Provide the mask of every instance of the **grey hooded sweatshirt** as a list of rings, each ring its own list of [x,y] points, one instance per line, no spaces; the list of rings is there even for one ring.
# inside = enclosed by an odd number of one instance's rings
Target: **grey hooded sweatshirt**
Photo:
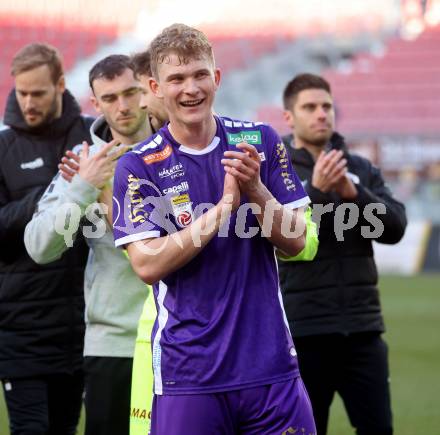
[[[33,260],[40,264],[47,264],[60,258],[69,248],[63,235],[59,228],[61,218],[69,208],[80,212],[81,224],[78,231],[82,231],[90,248],[85,274],[84,289],[86,306],[85,311],[86,328],[84,346],[84,356],[115,357],[133,357],[138,321],[150,288],[136,276],[123,250],[115,248],[112,229],[103,218],[95,225],[91,222],[89,213],[97,202],[101,191],[85,181],[77,174],[70,184],[57,174],[39,202],[31,221],[27,224],[24,237],[26,249]],[[90,127],[93,144],[90,148],[90,154],[96,153],[112,137],[105,119],[101,116]]]

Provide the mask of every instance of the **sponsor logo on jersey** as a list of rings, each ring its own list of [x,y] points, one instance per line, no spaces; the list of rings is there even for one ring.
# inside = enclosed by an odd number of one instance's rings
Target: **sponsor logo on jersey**
[[[183,167],[184,166],[180,163],[177,164],[169,168],[163,168],[158,174],[160,178],[165,178],[169,177],[172,179],[179,178],[177,177],[182,177],[185,173]]]
[[[143,157],[144,162],[147,164],[151,164],[162,161],[168,158],[172,153],[172,148],[168,143],[163,150],[155,153],[149,154]]]
[[[296,186],[291,177],[291,175],[288,170],[288,161],[289,157],[288,156],[287,151],[283,143],[278,143],[276,147],[276,151],[278,159],[279,164],[281,169],[281,176],[286,187],[288,191],[296,190]]]
[[[146,213],[142,208],[142,198],[139,191],[140,187],[140,183],[138,178],[131,174],[129,174],[127,178],[127,182],[128,186],[127,191],[130,201],[129,206],[129,218],[132,223],[144,223],[148,217]]]
[[[176,196],[171,198],[171,204],[173,209],[173,213],[175,217],[177,224],[182,228],[183,228],[191,224],[193,220],[193,215],[192,204],[190,200],[189,194],[184,194]]]
[[[163,193],[166,195],[172,193],[179,193],[190,190],[189,189],[189,185],[187,181],[184,181],[179,184],[171,187],[163,189]]]
[[[44,163],[43,159],[40,157],[39,157],[34,160],[30,162],[21,163],[20,165],[21,169],[36,169],[42,167],[43,167]]]
[[[245,142],[252,145],[261,145],[261,132],[257,130],[251,131],[242,131],[238,133],[227,133],[228,144],[232,145],[236,145],[240,143]]]

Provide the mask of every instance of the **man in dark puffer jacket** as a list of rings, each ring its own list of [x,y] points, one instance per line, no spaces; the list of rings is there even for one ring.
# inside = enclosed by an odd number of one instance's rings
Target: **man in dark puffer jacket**
[[[300,370],[312,402],[318,435],[326,434],[329,410],[335,391],[340,394],[352,424],[360,435],[388,435],[392,433],[392,422],[388,376],[388,361],[386,344],[381,338],[384,328],[377,285],[377,271],[373,256],[372,240],[389,244],[397,243],[403,236],[406,225],[405,207],[393,198],[382,177],[380,171],[364,158],[349,153],[341,136],[334,132],[334,108],[329,84],[321,77],[310,74],[302,74],[289,82],[284,92],[285,119],[295,134],[283,138],[296,171],[301,179],[312,202],[314,219],[319,221],[319,247],[314,262],[280,262],[280,279],[287,316],[298,353]]]
[[[57,166],[66,150],[85,140],[90,141],[89,128],[93,119],[81,116],[79,106],[73,97],[65,88],[62,66],[58,52],[52,47],[42,44],[32,44],[21,49],[15,56],[12,63],[12,74],[15,79],[15,88],[8,97],[4,122],[10,127],[0,133],[0,376],[8,409],[11,434],[45,434],[70,435],[75,433],[80,412],[83,386],[82,363],[84,324],[83,276],[88,250],[81,237],[77,238],[77,244],[59,260],[46,266],[36,265],[28,255],[23,242],[24,228],[31,218],[38,200],[57,172]]]

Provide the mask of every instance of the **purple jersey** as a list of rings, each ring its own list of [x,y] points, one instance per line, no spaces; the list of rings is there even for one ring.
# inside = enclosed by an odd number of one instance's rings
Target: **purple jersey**
[[[273,245],[267,239],[261,236],[257,219],[246,204],[247,200],[242,197],[242,204],[220,231],[194,259],[153,286],[158,312],[152,335],[153,361],[156,394],[183,394],[220,392],[286,381],[298,375],[297,359],[283,309]],[[236,144],[245,141],[257,148],[261,158],[261,180],[279,202],[292,208],[304,207],[310,201],[292,168],[287,153],[279,137],[272,128],[261,123],[240,122],[216,117],[217,131],[212,143],[202,150],[195,150],[176,143],[166,125],[156,134],[119,159],[114,184],[114,231],[116,247],[147,238],[160,237],[178,231],[191,223],[222,198],[225,173],[221,161],[224,151],[234,149]]]

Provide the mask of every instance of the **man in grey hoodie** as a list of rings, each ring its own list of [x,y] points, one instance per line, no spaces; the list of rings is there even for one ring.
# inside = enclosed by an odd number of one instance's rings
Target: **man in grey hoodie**
[[[144,283],[136,276],[123,252],[114,248],[111,226],[102,216],[103,209],[96,203],[111,204],[113,174],[116,158],[128,148],[149,137],[155,131],[142,103],[142,89],[134,73],[131,58],[123,55],[111,55],[97,63],[90,71],[89,80],[93,93],[92,104],[101,115],[91,126],[93,146],[83,143],[81,155],[68,153],[60,166],[61,172],[56,176],[39,203],[36,211],[25,232],[25,243],[30,256],[38,263],[43,264],[51,262],[60,257],[69,247],[71,237],[75,237],[75,230],[83,231],[90,248],[89,258],[85,273],[86,327],[84,352],[85,360],[85,385],[86,435],[128,435],[130,407],[130,392],[133,355],[138,321],[148,290]],[[70,218],[68,227],[81,219],[81,225],[67,234],[64,225],[67,214]]]

